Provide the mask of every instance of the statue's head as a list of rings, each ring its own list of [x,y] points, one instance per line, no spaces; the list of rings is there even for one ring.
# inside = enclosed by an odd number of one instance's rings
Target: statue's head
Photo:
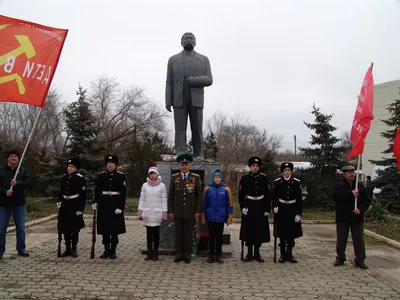
[[[194,49],[196,45],[196,39],[193,33],[187,32],[185,33],[184,33],[181,39],[181,44],[184,49],[188,51],[190,51]]]

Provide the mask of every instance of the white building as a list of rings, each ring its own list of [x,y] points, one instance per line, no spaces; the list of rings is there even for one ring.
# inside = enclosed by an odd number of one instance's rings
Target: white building
[[[370,159],[375,160],[379,160],[386,155],[381,152],[387,149],[388,143],[385,138],[381,137],[380,133],[387,130],[387,126],[380,120],[386,120],[390,115],[387,109],[388,105],[396,99],[400,99],[399,89],[400,87],[400,80],[383,83],[374,86],[374,120],[372,121],[370,130],[367,136],[364,152],[362,157],[363,171],[366,175],[372,176],[374,165],[369,162]]]

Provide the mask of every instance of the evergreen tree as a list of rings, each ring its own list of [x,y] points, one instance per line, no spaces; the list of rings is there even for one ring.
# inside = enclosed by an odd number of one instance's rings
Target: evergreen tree
[[[309,144],[313,147],[303,148],[299,148],[301,155],[309,159],[311,163],[312,167],[305,172],[305,183],[307,186],[308,195],[307,200],[310,205],[314,205],[328,207],[333,205],[332,198],[332,186],[336,179],[336,170],[340,168],[346,163],[343,159],[343,152],[346,151],[345,147],[338,145],[341,140],[332,134],[337,128],[330,124],[333,115],[324,114],[313,103],[312,112],[315,118],[314,123],[310,123],[304,122],[305,126],[315,132],[312,134]]]
[[[216,138],[213,132],[211,130],[207,135],[205,140],[204,141],[204,157],[205,159],[209,159],[215,161],[217,161],[218,153],[218,148]]]
[[[84,175],[89,189],[88,198],[90,199],[92,195],[92,191],[94,180],[103,164],[103,159],[100,155],[100,151],[96,147],[96,133],[95,120],[90,109],[90,105],[86,99],[86,91],[80,85],[77,92],[78,100],[68,105],[63,111],[65,119],[65,130],[67,133],[67,143],[63,153],[54,153],[50,155],[50,159],[46,162],[42,162],[46,171],[41,174],[41,183],[47,183],[46,195],[50,197],[57,197],[59,190],[60,178],[66,171],[66,163],[68,158],[79,157],[81,164],[80,173]]]
[[[171,153],[172,149],[158,133],[146,132],[141,138],[138,138],[132,146],[128,154],[128,167],[126,168],[128,185],[128,193],[131,195],[138,196],[142,185],[145,181],[147,174],[148,168],[152,166],[152,161],[158,161],[162,154]]]
[[[400,180],[400,175],[397,166],[397,160],[393,154],[393,144],[400,121],[400,99],[395,99],[387,108],[387,109],[391,116],[387,119],[381,121],[389,128],[382,132],[381,136],[388,140],[388,146],[382,153],[387,155],[378,161],[370,160],[370,162],[378,166],[382,167],[381,170],[377,170],[378,176],[374,181],[374,185],[381,190],[377,196],[378,200],[391,211],[400,212],[400,198],[399,194]]]
[[[273,183],[276,178],[280,176],[280,166],[275,162],[275,158],[276,154],[273,151],[269,150],[263,155],[262,160],[262,164],[260,168],[260,172],[266,174],[269,182],[270,187],[271,191],[273,187]]]
[[[78,96],[78,100],[68,105],[64,112],[66,126],[66,130],[69,140],[66,148],[68,157],[79,157],[81,162],[82,167],[80,171],[84,176],[89,187],[92,187],[96,177],[103,166],[103,159],[101,152],[96,142],[96,131],[97,133],[96,121],[91,111],[90,104],[86,99],[86,90],[79,85],[78,91],[76,93]]]

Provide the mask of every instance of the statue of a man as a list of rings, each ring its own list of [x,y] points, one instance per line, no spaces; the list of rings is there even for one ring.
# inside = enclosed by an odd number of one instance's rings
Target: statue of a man
[[[211,86],[213,81],[209,59],[205,56],[193,51],[196,44],[195,36],[191,33],[184,33],[181,39],[181,43],[183,51],[169,58],[167,68],[166,91],[166,109],[171,113],[171,105],[174,109],[175,137],[175,143],[176,155],[186,154],[187,148],[187,139],[186,135],[188,115],[190,120],[192,134],[193,156],[198,160],[204,159],[203,152],[203,129],[204,87]]]

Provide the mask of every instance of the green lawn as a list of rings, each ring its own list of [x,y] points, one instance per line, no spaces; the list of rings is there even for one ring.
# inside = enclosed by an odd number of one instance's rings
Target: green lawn
[[[27,198],[27,209],[26,222],[30,221],[58,213],[58,210],[54,201],[48,200],[44,198],[36,197],[38,198]],[[137,215],[138,198],[127,198],[126,205],[125,215]],[[91,204],[87,204],[85,208],[85,214],[92,214],[92,209]],[[13,219],[11,218],[8,226],[13,226],[14,224]]]
[[[391,218],[384,222],[383,221],[374,223],[365,223],[365,228],[372,231],[376,233],[384,236],[397,241],[400,242],[400,220],[398,219],[393,219]]]

